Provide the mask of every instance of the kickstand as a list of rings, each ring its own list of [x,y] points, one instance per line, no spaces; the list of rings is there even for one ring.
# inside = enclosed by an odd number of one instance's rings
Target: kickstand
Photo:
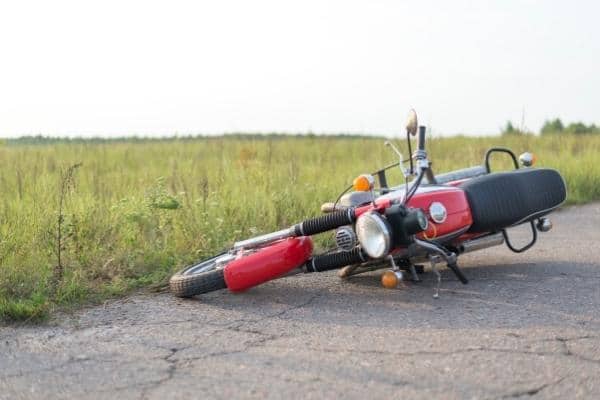
[[[420,282],[421,280],[418,275],[414,265],[411,263],[410,262],[409,269],[410,271],[414,282]]]
[[[456,262],[457,257],[456,254],[447,250],[442,246],[436,243],[424,240],[414,238],[415,243],[421,247],[436,253],[438,257],[440,257],[446,261],[448,267],[456,276],[462,284],[467,284],[468,280],[462,272],[458,266]]]
[[[462,272],[456,263],[456,262],[452,263],[448,263],[447,265],[449,269],[451,269],[453,273],[454,273],[461,283],[466,284],[468,283],[468,279],[466,277]]]
[[[430,261],[432,270],[436,277],[437,283],[436,281],[436,286],[434,290],[433,298],[438,300],[439,296],[439,293],[441,285],[441,275],[439,271],[437,269],[436,265],[439,259],[437,256],[430,256]]]

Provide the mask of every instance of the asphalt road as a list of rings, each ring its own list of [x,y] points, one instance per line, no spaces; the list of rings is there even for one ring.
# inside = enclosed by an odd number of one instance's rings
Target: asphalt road
[[[188,300],[175,299],[168,294],[134,296],[58,318],[47,326],[0,328],[0,399],[117,398],[121,399],[198,398],[426,398],[475,398],[494,399],[528,397],[600,399],[600,203],[566,209],[553,215],[554,230],[541,236],[538,245],[522,255],[513,254],[503,246],[463,256],[461,262],[471,282],[464,287],[446,269],[440,299],[432,299],[434,283],[431,273],[425,274],[424,281],[401,290],[386,290],[379,286],[379,274],[371,273],[343,282],[333,273],[305,275],[285,278],[237,295],[223,291]]]

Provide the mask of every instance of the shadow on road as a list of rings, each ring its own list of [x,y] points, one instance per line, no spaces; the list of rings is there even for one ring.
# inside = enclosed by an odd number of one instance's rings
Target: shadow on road
[[[597,289],[600,282],[600,267],[595,264],[551,262],[539,264],[521,263],[505,265],[481,265],[464,268],[471,282],[463,286],[448,269],[442,271],[443,280],[439,299],[432,299],[435,283],[433,274],[429,271],[422,275],[421,283],[407,283],[405,288],[392,290],[382,288],[379,282],[380,273],[376,272],[356,276],[342,282],[334,273],[316,274],[290,277],[269,283],[239,294],[233,294],[226,291],[197,297],[191,301],[198,302],[198,307],[209,306],[226,311],[239,311],[248,320],[271,318],[333,324],[382,327],[391,326],[449,328],[459,328],[511,326],[526,327],[549,324],[556,325],[558,319],[562,324],[578,326],[587,325],[599,326],[600,293]]]

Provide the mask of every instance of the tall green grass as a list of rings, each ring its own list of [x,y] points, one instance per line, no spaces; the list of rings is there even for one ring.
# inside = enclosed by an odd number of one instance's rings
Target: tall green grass
[[[174,270],[193,260],[211,255],[238,239],[280,228],[317,214],[321,203],[335,198],[357,174],[371,171],[395,161],[394,155],[382,145],[382,139],[309,137],[276,137],[263,139],[223,138],[161,141],[0,146],[0,318],[6,320],[42,319],[56,307],[67,307],[124,293],[134,288],[163,285]],[[480,164],[486,148],[497,145],[513,148],[516,152],[533,151],[538,155],[538,165],[557,168],[567,180],[570,204],[600,199],[600,136],[567,136],[546,137],[524,136],[493,138],[433,138],[428,141],[429,154],[438,172]],[[68,180],[65,174],[69,167],[82,162]],[[392,171],[390,181],[400,183],[400,172]],[[59,204],[62,186],[64,190],[62,210]]]

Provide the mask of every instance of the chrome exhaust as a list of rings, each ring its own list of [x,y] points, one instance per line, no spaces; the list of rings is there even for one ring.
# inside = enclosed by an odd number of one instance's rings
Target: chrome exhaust
[[[466,241],[459,246],[460,253],[466,253],[475,251],[495,246],[500,245],[504,243],[504,238],[501,232],[493,234],[470,240]]]

